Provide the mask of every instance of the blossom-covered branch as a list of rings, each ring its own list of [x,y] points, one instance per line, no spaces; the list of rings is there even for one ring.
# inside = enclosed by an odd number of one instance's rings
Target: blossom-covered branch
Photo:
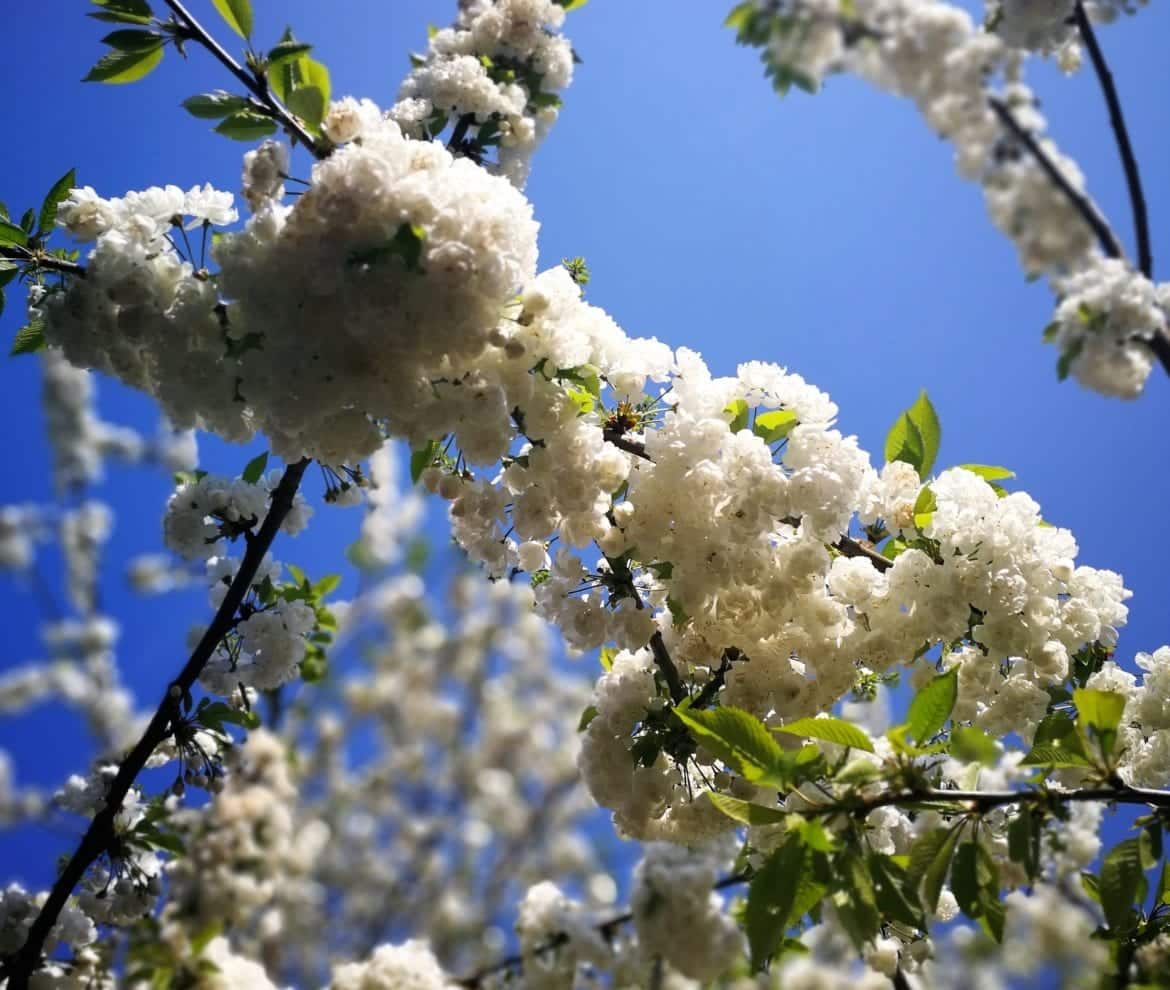
[[[269,510],[256,532],[249,538],[243,559],[218,611],[177,677],[172,681],[142,737],[122,762],[103,799],[102,806],[86,831],[78,847],[65,865],[33,924],[23,945],[5,964],[9,990],[27,990],[29,979],[41,962],[42,949],[66,901],[89,867],[107,851],[115,835],[115,820],[132,785],[158,746],[170,735],[174,721],[191,702],[191,691],[203,670],[236,619],[236,615],[268,550],[293,506],[294,499],[309,461],[304,459],[287,467],[273,494]]]

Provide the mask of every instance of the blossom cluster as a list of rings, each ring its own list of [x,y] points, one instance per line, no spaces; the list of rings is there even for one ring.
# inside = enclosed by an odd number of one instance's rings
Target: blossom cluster
[[[528,174],[531,155],[558,116],[561,101],[557,93],[571,83],[575,57],[569,41],[555,31],[564,23],[565,5],[552,0],[461,0],[459,16],[454,25],[431,33],[426,54],[417,58],[388,114],[411,137],[435,136],[451,121],[479,156],[492,146],[498,147],[494,169],[522,189]],[[327,124],[327,132],[333,140],[348,140],[349,126]]]

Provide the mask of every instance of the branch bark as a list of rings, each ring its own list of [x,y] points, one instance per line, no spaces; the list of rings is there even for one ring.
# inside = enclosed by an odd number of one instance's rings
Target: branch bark
[[[211,623],[178,676],[168,687],[143,735],[122,763],[108,790],[103,807],[95,816],[76,850],[63,869],[30,929],[25,943],[6,963],[4,975],[8,977],[8,990],[27,990],[30,977],[40,964],[45,943],[69,897],[88,869],[109,847],[115,836],[115,819],[130,788],[157,746],[170,735],[172,723],[181,713],[182,700],[190,691],[217,647],[231,627],[263,559],[290,510],[309,461],[305,458],[287,467],[271,498],[270,508],[259,529],[249,541],[239,569]]]
[[[1133,216],[1139,270],[1148,278],[1152,278],[1152,254],[1147,207],[1138,165],[1132,146],[1117,90],[1111,73],[1081,0],[1077,0],[1074,9],[1074,20],[1087,49],[1106,102],[1111,126],[1122,162]]]

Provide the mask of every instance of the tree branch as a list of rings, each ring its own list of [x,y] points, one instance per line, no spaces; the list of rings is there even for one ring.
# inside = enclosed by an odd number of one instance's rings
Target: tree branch
[[[1018,122],[1005,102],[999,96],[990,95],[987,101],[1001,122],[1024,146],[1035,159],[1047,176],[1065,196],[1095,233],[1103,253],[1112,258],[1124,258],[1124,251],[1111,228],[1088,196],[1076,189],[1039,144],[1036,138]]]
[[[86,269],[82,265],[52,256],[41,251],[31,251],[26,248],[14,246],[0,246],[0,259],[22,262],[31,262],[35,267],[82,278],[86,277]]]
[[[170,685],[143,735],[122,763],[107,792],[104,804],[95,816],[74,853],[63,869],[30,929],[25,944],[6,962],[7,990],[28,990],[30,976],[40,964],[45,943],[70,895],[87,870],[109,847],[116,835],[114,821],[130,788],[157,746],[170,735],[172,722],[181,714],[181,705],[224,636],[231,627],[263,559],[290,510],[309,460],[305,458],[288,466],[272,495],[269,510],[255,536],[249,541],[238,571],[211,623],[178,676]]]
[[[278,101],[265,81],[242,67],[186,9],[180,0],[163,0],[174,13],[188,37],[205,47],[261,103],[263,112],[279,122],[289,134],[296,138],[318,158],[326,157],[328,149],[320,144],[305,128],[299,119]]]
[[[1120,785],[1068,791],[1027,790],[1017,791],[964,791],[929,788],[887,792],[876,797],[838,805],[804,808],[791,812],[809,817],[832,813],[863,814],[883,806],[946,802],[966,804],[981,812],[1006,805],[1027,803],[1055,804],[1098,801],[1170,808],[1170,792]],[[506,957],[456,981],[456,985],[475,990],[488,978],[499,973],[522,969],[527,955],[536,955],[555,950],[569,941],[568,934],[558,933],[526,954],[516,954]],[[633,920],[633,913],[628,911],[595,925],[597,932],[610,939],[619,927]],[[746,870],[728,876],[717,882],[712,889],[719,890],[752,880],[752,871]],[[902,973],[900,984],[895,977],[896,986],[909,987],[908,981]]]
[[[682,683],[681,678],[665,644],[660,630],[656,630],[650,639],[649,644],[656,665],[662,673],[667,685],[672,700],[677,706],[689,695]]]
[[[1152,278],[1152,257],[1147,207],[1136,157],[1133,150],[1117,90],[1113,78],[1081,0],[1077,0],[1074,9],[1075,22],[1088,51],[1108,108],[1109,118],[1123,166],[1134,222],[1139,270],[1148,278]]]

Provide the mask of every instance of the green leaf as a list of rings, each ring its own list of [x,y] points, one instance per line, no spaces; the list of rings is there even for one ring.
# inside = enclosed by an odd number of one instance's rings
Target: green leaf
[[[350,266],[368,266],[383,262],[395,256],[400,259],[408,272],[421,272],[421,258],[423,246],[425,242],[425,229],[418,224],[402,223],[392,238],[372,247],[351,252],[347,260]]]
[[[909,862],[906,868],[905,879],[907,896],[916,902],[921,900],[932,914],[936,908],[942,880],[938,880],[938,887],[935,891],[933,900],[928,899],[922,890],[924,881],[933,866],[940,857],[944,859],[944,865],[948,862],[958,840],[958,829],[939,827],[921,835],[913,842],[909,855]]]
[[[786,437],[799,422],[798,416],[794,411],[784,410],[776,410],[760,413],[756,417],[752,427],[754,433],[759,436],[768,444],[773,443]]]
[[[0,220],[0,245],[6,245],[27,246],[28,242],[28,235],[21,227],[6,220]]]
[[[279,65],[285,62],[296,59],[312,50],[311,44],[291,40],[281,41],[269,51],[266,57],[270,67]]]
[[[801,840],[794,835],[772,854],[750,882],[747,901],[743,916],[744,929],[748,939],[753,970],[758,971],[764,968],[783,941],[785,933],[799,915],[794,917],[797,899],[802,887],[807,888],[815,883],[811,874],[809,853]]]
[[[241,480],[248,484],[255,484],[262,478],[267,465],[269,453],[266,449],[265,451],[250,460],[245,467],[241,476]]]
[[[251,36],[253,25],[253,16],[250,0],[213,0],[214,5],[228,25],[242,37],[247,39]]]
[[[727,16],[724,22],[724,27],[730,27],[738,31],[743,29],[752,18],[756,10],[756,3],[752,0],[745,0],[735,6]]]
[[[974,474],[989,482],[1007,479],[1016,477],[1015,472],[1003,467],[997,466],[977,464],[961,464],[957,466]]]
[[[423,447],[412,451],[410,461],[410,476],[413,484],[417,484],[423,472],[434,463],[440,449],[439,441],[431,440]]]
[[[1119,693],[1093,689],[1079,688],[1073,691],[1073,701],[1078,713],[1078,724],[1085,735],[1094,737],[1098,740],[1103,756],[1107,757],[1111,755],[1117,739],[1117,732],[1126,704],[1126,697]]]
[[[313,585],[315,596],[319,599],[326,597],[334,591],[340,586],[342,579],[341,574],[328,574],[318,579]]]
[[[230,115],[246,109],[248,105],[247,99],[243,97],[234,95],[222,90],[191,96],[180,105],[193,116],[200,119],[221,119]]]
[[[140,80],[150,73],[161,62],[163,55],[163,47],[161,41],[155,48],[132,51],[112,51],[102,57],[82,80],[115,84],[124,84]]]
[[[55,226],[59,207],[68,197],[70,192],[76,185],[76,174],[75,169],[71,169],[51,187],[44,200],[39,211],[38,226],[39,233],[42,238],[46,237]]]
[[[999,754],[998,748],[993,740],[979,728],[971,726],[959,726],[952,731],[949,746],[949,752],[958,759],[968,762],[977,762],[986,766],[995,765]]]
[[[44,349],[46,345],[44,333],[44,322],[37,318],[19,329],[16,334],[10,352],[10,356],[34,353]]]
[[[289,108],[301,118],[311,131],[318,131],[328,109],[331,92],[329,72],[324,65],[308,56],[302,56],[288,65],[295,67],[297,78],[287,95],[285,102]]]
[[[723,411],[725,415],[730,415],[729,429],[733,434],[747,428],[749,419],[749,407],[746,401],[742,399],[735,399],[725,407]]]
[[[921,477],[926,477],[921,466],[924,460],[924,441],[917,427],[908,414],[903,412],[887,435],[884,448],[885,458],[888,463],[899,461],[908,463],[916,469]]]
[[[104,9],[100,12],[89,13],[89,16],[103,21],[119,23],[148,24],[152,21],[152,11],[146,0],[90,0],[96,5]]]
[[[923,902],[928,912],[932,913],[936,912],[943,885],[946,880],[952,857],[962,831],[961,825],[949,829],[928,865],[922,877],[922,892]],[[911,854],[913,862],[913,847]]]
[[[941,426],[936,412],[924,389],[918,398],[907,412],[908,417],[917,429],[922,442],[922,462],[918,465],[920,477],[925,478],[929,475],[937,457],[941,442]]]
[[[925,529],[930,523],[934,512],[937,508],[937,500],[931,488],[927,485],[921,489],[913,507],[913,519],[915,527],[920,531]]]
[[[1099,892],[1103,911],[1110,929],[1118,930],[1128,928],[1134,903],[1143,877],[1139,841],[1136,837],[1122,841],[1107,854],[1102,862],[1099,877]]]
[[[887,856],[872,852],[868,858],[869,869],[872,879],[876,904],[883,918],[914,928],[925,929],[926,925],[919,899],[915,896],[912,900],[906,893],[907,879],[906,870]]]
[[[1154,902],[1155,906],[1162,904],[1170,904],[1170,859],[1165,859],[1162,864],[1162,868],[1155,894]]]
[[[618,652],[617,648],[612,646],[603,646],[599,653],[599,661],[603,670],[607,672],[612,669],[614,660]]]
[[[957,697],[958,683],[958,667],[955,666],[945,673],[934,678],[914,696],[909,707],[907,721],[909,733],[917,743],[924,744],[942,730],[949,718]]]
[[[593,719],[598,716],[599,712],[595,705],[590,705],[584,709],[578,723],[577,731],[581,732],[585,730]]]
[[[1033,739],[1032,748],[1020,763],[1024,766],[1073,767],[1092,765],[1084,748],[1084,743],[1074,719],[1065,714],[1054,711],[1041,720]]]
[[[235,140],[251,141],[274,134],[277,129],[275,124],[270,118],[251,111],[240,111],[230,115],[214,128],[215,132]]]
[[[782,787],[787,776],[782,749],[759,719],[747,712],[730,706],[723,706],[715,710],[687,712],[675,709],[675,715],[687,726],[695,740],[709,750],[720,760],[749,781],[764,786]]]
[[[584,6],[589,0],[554,0],[555,3],[563,7],[567,13]]]
[[[36,212],[30,207],[21,217],[20,226],[27,235],[32,235],[36,220]]]
[[[150,51],[163,45],[166,40],[164,36],[153,31],[134,29],[120,29],[107,34],[101,42],[121,52],[135,52]]]
[[[230,706],[222,702],[212,702],[197,712],[199,721],[205,728],[221,732],[224,722],[242,727],[248,727],[250,713]]]
[[[778,808],[756,804],[713,791],[707,791],[707,798],[723,813],[734,820],[750,826],[777,824],[784,822],[789,814]]]
[[[833,717],[802,718],[773,729],[774,732],[782,732],[798,736],[818,739],[869,752],[874,752],[873,744],[865,732],[845,720]]]

